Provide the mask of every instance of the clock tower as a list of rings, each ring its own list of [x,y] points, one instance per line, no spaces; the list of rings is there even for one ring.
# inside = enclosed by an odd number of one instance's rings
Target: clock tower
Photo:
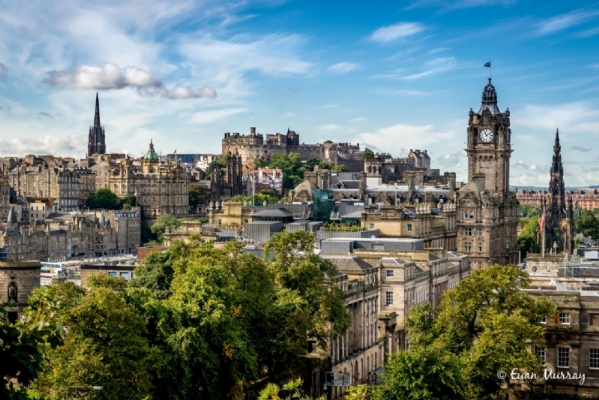
[[[467,132],[468,181],[472,183],[475,175],[484,174],[485,189],[491,192],[499,193],[503,198],[509,191],[509,176],[511,149],[510,113],[508,108],[503,114],[499,109],[497,103],[497,93],[490,79],[484,90],[482,96],[482,103],[478,113],[474,113],[471,108],[469,115],[469,122]]]
[[[509,264],[518,262],[517,229],[519,214],[519,206],[514,193],[510,192],[509,183],[511,144],[510,111],[501,112],[497,104],[497,93],[490,79],[484,90],[482,96],[482,103],[478,112],[470,111],[467,131],[468,183],[458,190],[456,200],[458,207],[457,219],[458,231],[458,251],[469,255],[473,269],[489,267],[494,264]]]

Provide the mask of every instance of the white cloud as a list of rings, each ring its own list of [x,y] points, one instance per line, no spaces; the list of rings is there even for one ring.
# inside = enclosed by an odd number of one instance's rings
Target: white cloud
[[[526,105],[519,114],[518,118],[514,118],[514,123],[534,128],[544,128],[554,132],[555,128],[559,128],[565,132],[579,133],[590,132],[595,134],[599,133],[599,109],[588,103],[584,102],[574,102],[547,106],[545,105]]]
[[[370,38],[373,41],[384,43],[394,40],[407,37],[423,31],[425,28],[424,26],[418,23],[412,22],[400,22],[393,25],[388,26],[380,28],[373,32]]]
[[[430,7],[438,7],[442,10],[451,10],[487,6],[507,6],[515,3],[517,0],[417,0],[410,6],[407,8]]]
[[[467,156],[465,150],[459,150],[454,153],[445,154],[438,157],[437,160],[439,163],[445,167],[455,168],[459,168],[463,166]]]
[[[350,121],[357,122],[364,121],[368,119],[364,117],[357,117],[355,118],[354,118]]]
[[[87,144],[87,135],[73,134],[65,136],[47,135],[40,138],[15,138],[8,140],[0,140],[0,155],[5,156],[22,156],[28,154],[43,154],[64,155],[69,155],[75,153],[84,154]]]
[[[163,84],[147,72],[135,67],[120,68],[113,64],[108,63],[102,67],[87,66],[85,65],[69,71],[49,71],[42,82],[54,87],[60,86],[84,89],[94,89],[98,90],[115,89],[121,89],[127,87],[143,88],[146,87],[159,87]]]
[[[211,123],[226,117],[241,113],[249,111],[244,108],[231,108],[229,109],[225,109],[205,111],[195,113],[191,118],[191,122],[196,123],[202,124]]]
[[[428,94],[427,92],[415,90],[410,90],[402,89],[395,92],[393,92],[397,94],[414,95],[416,96]]]
[[[320,108],[325,109],[333,108],[338,107],[338,104],[334,103],[330,103],[332,104],[327,104],[320,107]]]
[[[217,94],[215,89],[205,86],[197,90],[196,90],[181,86],[178,86],[171,89],[163,88],[160,92],[161,97],[169,99],[177,99],[200,98],[208,98],[212,99],[216,98]]]
[[[426,62],[424,65],[426,69],[421,72],[403,77],[403,79],[408,80],[413,80],[417,79],[454,68],[456,64],[455,57],[447,57],[445,58],[436,58],[433,60]]]
[[[553,34],[574,26],[576,26],[591,20],[595,18],[599,15],[599,11],[595,10],[589,10],[582,9],[563,14],[541,21],[536,32],[538,36],[543,36]]]
[[[342,128],[342,126],[335,124],[329,123],[331,124],[327,124],[321,125],[319,127],[320,129],[326,131],[332,131],[337,130]]]
[[[454,133],[449,131],[445,132],[436,130],[434,125],[427,125],[419,126],[398,124],[388,127],[379,129],[374,133],[360,133],[355,140],[361,143],[365,142],[392,154],[396,154],[400,152],[402,148],[417,148],[423,150],[442,141],[453,141],[454,137]]]
[[[358,68],[358,65],[354,63],[342,62],[330,66],[328,69],[331,72],[336,74],[340,74],[349,72]]]

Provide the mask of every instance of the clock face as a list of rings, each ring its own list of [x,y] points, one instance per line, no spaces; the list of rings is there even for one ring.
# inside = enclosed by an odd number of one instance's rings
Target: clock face
[[[493,138],[493,133],[492,131],[488,129],[483,129],[480,134],[480,138],[482,142],[487,143],[491,142]]]

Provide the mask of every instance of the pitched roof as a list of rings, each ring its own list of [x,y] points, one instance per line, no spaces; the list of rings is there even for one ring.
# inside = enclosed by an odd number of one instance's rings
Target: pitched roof
[[[284,208],[266,208],[259,211],[255,212],[250,215],[253,217],[269,217],[282,218],[291,217],[294,215],[286,209]]]

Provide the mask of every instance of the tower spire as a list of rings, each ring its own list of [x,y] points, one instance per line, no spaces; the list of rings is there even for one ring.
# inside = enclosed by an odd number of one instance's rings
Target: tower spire
[[[99,100],[98,93],[97,91],[96,96],[95,110],[94,125],[96,127],[100,127],[101,125],[100,121],[100,117]]]
[[[488,78],[488,83],[485,87],[483,92],[482,97],[481,107],[478,114],[482,114],[487,108],[493,115],[501,113],[497,105],[497,93],[494,87],[491,82],[493,80],[490,78]]]

